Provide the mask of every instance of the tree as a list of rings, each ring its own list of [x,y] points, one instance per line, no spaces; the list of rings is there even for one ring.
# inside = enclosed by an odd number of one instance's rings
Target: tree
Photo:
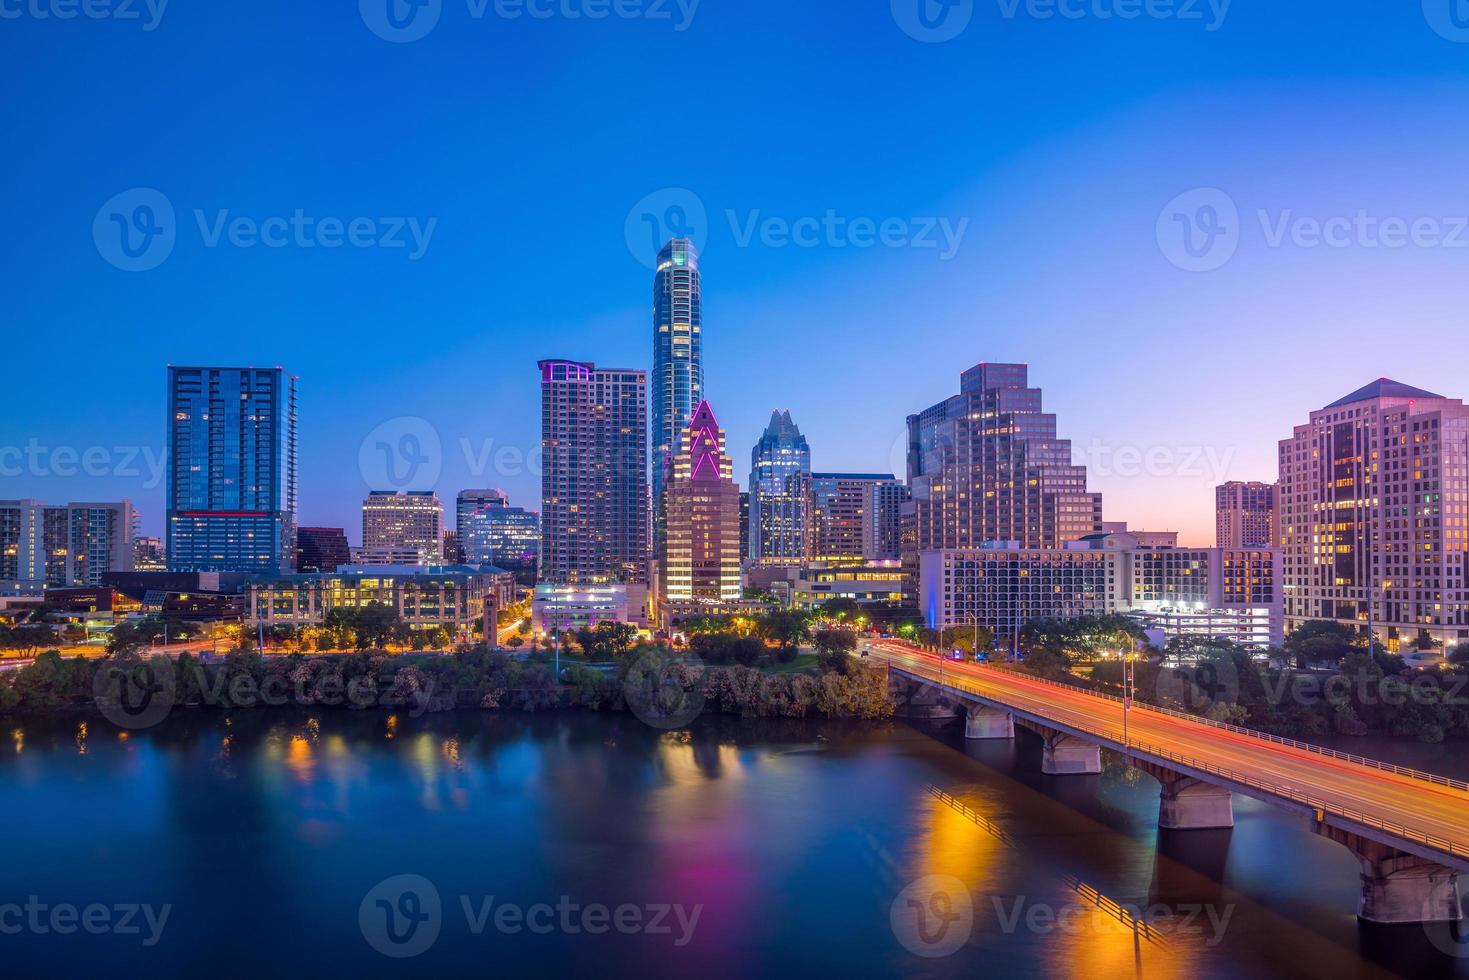
[[[1284,649],[1300,668],[1315,663],[1340,664],[1349,654],[1366,646],[1366,637],[1352,626],[1334,621],[1314,620],[1302,624],[1285,638]]]
[[[800,644],[810,638],[809,620],[805,613],[795,610],[773,610],[762,615],[757,622],[757,630],[760,636],[769,641],[777,644],[783,652],[793,652],[798,649]]]
[[[832,671],[842,675],[850,674],[853,666],[852,652],[857,648],[857,635],[851,631],[843,629],[821,629],[814,634],[813,642],[817,652],[817,664],[824,671]]]
[[[401,620],[395,608],[380,602],[372,602],[355,610],[354,625],[357,635],[357,649],[382,648],[402,637]]]
[[[1469,641],[1458,643],[1446,656],[1447,661],[1451,664],[1458,665],[1469,665]]]
[[[166,633],[166,625],[160,617],[150,616],[135,620],[128,620],[115,624],[109,635],[107,646],[109,654],[117,655],[132,652],[150,644],[155,636]]]
[[[977,631],[974,626],[952,626],[941,632],[940,645],[947,649],[959,649],[971,655],[992,649],[995,637],[992,629],[980,625]],[[978,647],[975,646],[976,631],[978,635]]]
[[[577,641],[588,659],[602,662],[621,659],[637,643],[637,628],[628,623],[604,622],[594,627],[581,629],[577,634]]]

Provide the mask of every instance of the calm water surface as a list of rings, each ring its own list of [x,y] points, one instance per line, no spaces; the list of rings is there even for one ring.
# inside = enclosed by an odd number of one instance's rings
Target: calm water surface
[[[149,976],[562,976],[727,977],[760,976],[1152,976],[1469,977],[1469,949],[1441,930],[1362,928],[1356,920],[1357,867],[1347,850],[1309,834],[1299,818],[1241,799],[1234,831],[1158,835],[1156,783],[1112,761],[1101,777],[1041,777],[1038,739],[966,744],[960,731],[825,723],[763,723],[705,716],[687,732],[662,733],[623,715],[466,713],[416,718],[369,713],[186,713],[127,738],[98,717],[7,720],[0,730],[0,804],[9,821],[0,862],[0,903],[171,907],[153,946],[145,923],[137,935],[0,930],[0,973],[8,977],[75,976],[102,970]],[[501,931],[482,909],[560,903],[636,906],[645,918],[673,904],[699,916],[685,929],[667,912],[668,934]],[[420,875],[440,898],[437,936],[413,959],[386,958],[364,936],[362,906],[380,942],[386,914],[368,893],[393,875]],[[1085,910],[1077,883],[1120,903],[1168,910],[1158,942],[1139,941],[1123,923]],[[1395,761],[1467,776],[1463,750],[1394,743]],[[932,914],[925,943],[894,931],[891,912],[916,894]],[[989,830],[931,794],[931,786],[949,791],[993,823]],[[902,942],[932,952],[956,935],[952,956],[918,957]],[[1336,747],[1383,756],[1382,745],[1356,740]],[[968,893],[972,922],[952,905],[958,888]],[[425,905],[393,905],[394,914],[428,916]]]

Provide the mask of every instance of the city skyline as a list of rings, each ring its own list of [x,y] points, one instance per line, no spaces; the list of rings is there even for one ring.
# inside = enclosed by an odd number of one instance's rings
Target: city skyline
[[[980,360],[1028,361],[1077,447],[1103,457],[1155,450],[1192,474],[1156,479],[1090,470],[1113,518],[1175,526],[1200,545],[1212,540],[1211,488],[1229,480],[1268,480],[1291,421],[1379,375],[1454,395],[1469,342],[1463,327],[1462,249],[1270,244],[1281,220],[1462,215],[1458,159],[1469,142],[1454,112],[1464,102],[1463,51],[1425,25],[1422,12],[1347,4],[1333,32],[1317,31],[1310,11],[1235,9],[1221,31],[1158,23],[1007,21],[986,9],[963,35],[941,46],[913,42],[883,9],[856,13],[818,4],[787,16],[778,36],[735,12],[705,6],[689,31],[607,23],[632,49],[614,56],[590,23],[447,24],[417,44],[391,45],[326,10],[261,11],[260,31],[286,38],[289,67],[258,91],[200,95],[170,76],[146,72],[138,99],[98,98],[78,73],[56,73],[47,97],[8,106],[17,145],[45,145],[59,105],[77,114],[70,156],[111,161],[80,174],[27,154],[15,159],[14,225],[31,231],[0,242],[13,289],[8,322],[21,363],[42,363],[55,336],[110,353],[109,379],[125,398],[73,397],[65,412],[47,413],[47,378],[17,377],[14,413],[0,420],[0,449],[48,448],[45,467],[6,470],[7,498],[133,500],[150,535],[163,532],[163,494],[141,452],[163,453],[156,415],[159,363],[286,364],[301,378],[302,425],[301,522],[353,528],[355,503],[371,488],[359,473],[358,449],[378,425],[398,417],[427,419],[444,442],[440,494],[489,483],[527,504],[538,496],[538,478],[468,465],[505,447],[526,454],[540,442],[527,364],[558,354],[648,368],[648,279],[661,242],[639,219],[666,216],[681,188],[702,206],[706,383],[736,448],[753,441],[772,407],[791,408],[829,470],[891,472],[903,415],[946,395],[954,372]],[[424,118],[411,145],[362,161],[348,137],[383,105],[433,105],[472,60],[489,73],[485,90],[504,91],[553,63],[586,98],[534,120],[504,100],[486,100],[473,128]],[[439,218],[427,254],[409,262],[410,249],[249,249],[203,239],[221,215],[256,219],[306,215]],[[1220,188],[1237,207],[1246,233],[1231,261],[1210,273],[1183,271],[1161,254],[1155,226],[1170,200],[1197,188]],[[105,202],[131,188],[157,188],[177,212],[179,239],[167,261],[152,271],[125,273],[97,254],[91,226]],[[823,221],[829,209],[842,219],[969,219],[959,250],[917,247],[781,244],[765,222]],[[667,126],[660,101],[619,94],[595,82],[615,63],[625,93],[659,91],[670,59],[703,65],[700,113],[735,117],[758,100],[776,140],[738,139],[712,126]],[[7,65],[16,74],[77,58],[119,77],[137,70],[137,50],[99,23],[38,27]],[[183,18],[145,36],[157,63],[204,70]],[[110,471],[136,466],[140,477],[60,477],[49,450],[104,448]],[[316,70],[343,77],[362,75],[340,113],[318,93]],[[1039,45],[1067,68],[1015,90]],[[227,12],[201,9],[187,15],[209,37],[235,36]],[[913,105],[886,73],[945,96]],[[565,133],[614,151],[590,168]],[[566,290],[552,255],[576,256],[578,289]],[[880,50],[885,72],[852,72],[850,57]],[[1320,346],[1342,331],[1354,337],[1321,371]],[[897,153],[869,154],[880,115]],[[1146,392],[1116,397],[1117,367]],[[805,104],[783,98],[799,63]],[[283,140],[239,141],[239,132],[281,132]],[[424,332],[426,343],[401,346],[405,325]],[[508,156],[493,133],[524,134]],[[159,343],[115,345],[115,336],[161,337]],[[828,120],[826,136],[804,122],[814,113]],[[1006,92],[967,105],[963,92]]]

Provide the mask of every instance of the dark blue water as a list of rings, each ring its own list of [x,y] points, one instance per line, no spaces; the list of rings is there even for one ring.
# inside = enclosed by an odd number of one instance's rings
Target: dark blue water
[[[8,821],[0,855],[0,974],[10,977],[125,975],[680,977],[801,976],[1469,976],[1451,937],[1417,928],[1369,929],[1356,923],[1357,866],[1346,850],[1310,834],[1298,818],[1240,799],[1234,831],[1157,835],[1157,784],[1114,763],[1101,777],[1041,777],[1037,740],[966,745],[958,731],[934,734],[904,725],[771,724],[705,716],[688,733],[662,733],[622,715],[469,713],[421,717],[331,713],[176,713],[158,727],[125,738],[100,718],[8,721],[0,731],[0,804]],[[1141,910],[1159,931],[1153,942],[1091,906],[1091,890]],[[931,794],[933,785],[953,793],[993,823],[989,830]]]

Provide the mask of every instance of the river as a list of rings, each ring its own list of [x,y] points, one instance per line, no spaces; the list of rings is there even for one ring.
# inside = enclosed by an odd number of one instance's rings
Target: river
[[[1111,759],[1100,777],[1042,777],[1037,738],[967,744],[958,729],[932,730],[896,723],[759,722],[704,715],[685,732],[659,732],[628,715],[455,713],[417,718],[381,712],[185,712],[144,731],[122,733],[95,715],[8,719],[0,729],[0,803],[8,820],[0,869],[0,969],[8,977],[72,976],[106,971],[155,976],[571,976],[712,977],[799,976],[1310,977],[1469,976],[1469,950],[1441,927],[1364,928],[1356,921],[1357,867],[1347,850],[1310,834],[1300,818],[1239,798],[1235,830],[1158,835],[1156,783]],[[1466,776],[1463,748],[1391,743],[1393,761]],[[1385,744],[1351,740],[1336,747],[1361,753]]]

